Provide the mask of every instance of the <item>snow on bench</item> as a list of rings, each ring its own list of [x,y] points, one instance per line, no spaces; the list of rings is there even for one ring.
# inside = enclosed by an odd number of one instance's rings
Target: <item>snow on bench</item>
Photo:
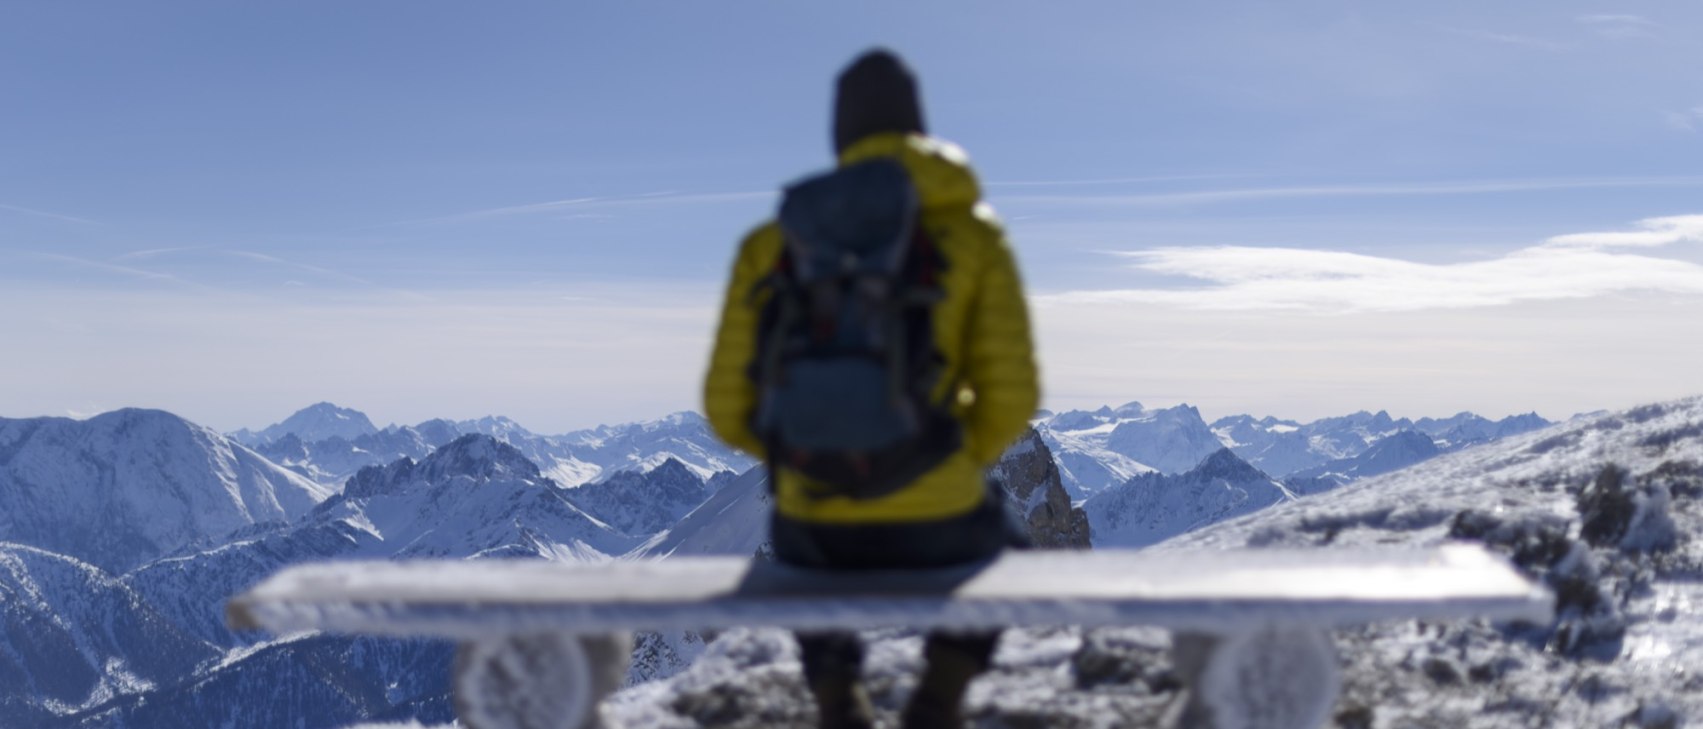
[[[636,630],[709,630],[743,626],[854,629],[898,626],[965,629],[1031,626],[1158,626],[1180,632],[1178,666],[1192,685],[1185,723],[1219,729],[1316,727],[1325,720],[1340,684],[1328,629],[1383,620],[1474,618],[1544,622],[1552,616],[1551,597],[1500,559],[1475,546],[1450,545],[1428,550],[1262,550],[1174,553],[1107,550],[1090,552],[1011,552],[985,564],[938,570],[825,572],[729,557],[681,557],[657,561],[566,563],[522,561],[340,562],[290,567],[228,603],[227,616],[233,628],[451,638],[464,641],[455,681],[458,710],[473,729],[571,729],[598,726],[596,703],[617,686],[625,669],[627,634]]]

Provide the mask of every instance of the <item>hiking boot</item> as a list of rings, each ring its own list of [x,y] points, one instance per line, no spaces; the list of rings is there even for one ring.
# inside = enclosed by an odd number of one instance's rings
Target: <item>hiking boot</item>
[[[988,668],[994,637],[950,638],[931,636],[924,648],[926,668],[902,715],[902,728],[907,729],[959,729],[963,727],[962,702],[970,681]]]
[[[858,679],[841,675],[819,678],[811,683],[810,689],[817,702],[820,729],[875,729],[874,710],[866,689]]]

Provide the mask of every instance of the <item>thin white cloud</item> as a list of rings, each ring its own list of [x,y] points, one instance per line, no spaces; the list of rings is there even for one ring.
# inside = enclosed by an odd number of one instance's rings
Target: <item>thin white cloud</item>
[[[981,186],[990,188],[1009,187],[1060,187],[1097,186],[1220,179],[1232,179],[1258,177],[1263,175],[1245,174],[1194,174],[1192,175],[1173,175],[1100,178],[995,181],[984,181]]]
[[[1203,310],[1282,310],[1325,313],[1412,311],[1500,306],[1522,302],[1585,299],[1640,291],[1703,297],[1703,265],[1675,259],[1627,253],[1623,250],[1703,242],[1703,214],[1639,220],[1635,231],[1569,234],[1489,260],[1439,264],[1422,263],[1347,252],[1235,246],[1191,248],[1169,247],[1121,253],[1139,271],[1204,281],[1206,286],[1073,292],[1039,297],[1039,304],[1122,303],[1156,304]]]
[[[0,203],[0,210],[67,222],[88,225],[102,225],[99,222],[85,218],[9,204]]]
[[[147,249],[134,251],[117,256],[111,259],[113,262],[151,259],[167,254],[200,250],[205,250],[208,246],[184,246],[153,249]]]
[[[251,251],[233,250],[222,252],[229,256],[264,264],[281,267],[314,274],[320,277],[357,285],[363,287],[382,290],[416,299],[425,300],[431,297],[413,291],[389,289],[371,280],[329,268],[287,260],[274,256]],[[294,279],[285,281],[285,285],[304,286],[303,282]]]
[[[1579,22],[1589,24],[1617,24],[1640,25],[1654,28],[1654,22],[1642,16],[1627,14],[1589,14],[1576,17]]]
[[[1601,36],[1617,40],[1654,36],[1658,24],[1642,16],[1627,14],[1591,14],[1578,16],[1575,20]]]
[[[726,203],[759,200],[775,196],[775,191],[744,191],[719,193],[649,193],[627,196],[603,197],[582,197],[478,210],[438,217],[393,222],[366,227],[375,228],[410,225],[424,225],[467,222],[486,219],[609,208]]]
[[[92,260],[60,254],[35,252],[27,254],[39,259],[54,261],[74,266],[116,274],[137,279],[162,283],[167,283],[189,288],[206,289],[206,287],[170,274],[107,262]]]
[[[1155,207],[1216,204],[1277,199],[1344,197],[1408,197],[1492,194],[1555,190],[1657,187],[1703,187],[1703,177],[1644,177],[1640,178],[1544,179],[1473,181],[1449,181],[1432,183],[1295,186],[1229,189],[1126,195],[1028,195],[1003,198],[1007,202],[1050,204],[1082,204]]]
[[[1684,111],[1668,111],[1665,115],[1667,123],[1670,127],[1681,131],[1692,132],[1696,131],[1703,126],[1703,105],[1698,105]]]
[[[1566,51],[1569,47],[1565,44],[1541,38],[1484,29],[1465,28],[1443,25],[1437,25],[1442,30],[1460,36],[1505,45],[1552,52]]]

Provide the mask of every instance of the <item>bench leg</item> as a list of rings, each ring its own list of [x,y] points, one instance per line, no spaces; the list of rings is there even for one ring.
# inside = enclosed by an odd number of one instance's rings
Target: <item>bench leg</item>
[[[597,729],[602,726],[597,708],[602,700],[621,686],[630,659],[632,640],[627,634],[583,636],[555,633],[503,637],[464,643],[458,651],[453,686],[457,715],[469,729]]]
[[[1173,663],[1188,692],[1172,720],[1174,725],[1184,729],[1316,729],[1326,725],[1340,690],[1340,669],[1328,632],[1310,628],[1274,626],[1231,635],[1180,633],[1173,636]]]

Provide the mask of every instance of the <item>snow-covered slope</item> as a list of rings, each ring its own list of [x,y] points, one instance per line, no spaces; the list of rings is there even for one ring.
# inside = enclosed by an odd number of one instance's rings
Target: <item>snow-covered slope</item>
[[[205,543],[256,523],[290,521],[303,515],[330,495],[330,490],[275,465],[213,431],[161,411],[129,409],[111,412],[82,421],[59,418],[0,420],[0,539],[34,546],[80,559],[112,572],[121,572],[158,556],[197,543]]]
[[[620,471],[604,480],[564,490],[564,496],[587,513],[625,534],[646,538],[670,528],[703,503],[712,493],[704,479],[679,461],[671,458],[646,471]]]
[[[1191,470],[1179,475],[1147,474],[1138,476],[1119,486],[1102,491],[1082,504],[1092,528],[1093,542],[1095,547],[1142,547],[1218,522],[1256,512],[1295,498],[1294,494],[1278,482],[1239,458],[1230,449],[1222,447]]]
[[[0,542],[0,726],[18,727],[104,702],[114,696],[172,682],[219,654],[215,648],[184,633],[150,606],[140,595],[92,565],[35,548]]]
[[[724,486],[666,531],[660,533],[628,554],[628,558],[659,558],[677,555],[755,555],[767,540],[768,524],[773,505],[765,469],[759,467],[750,469]]]
[[[1535,626],[1400,621],[1338,632],[1346,686],[1329,725],[1336,729],[1599,727],[1674,729],[1703,716],[1703,683],[1695,678],[1703,659],[1703,621],[1693,609],[1703,598],[1703,397],[1584,419],[1451,454],[1316,496],[1299,498],[1162,543],[1153,549],[1431,544],[1450,538],[1483,541],[1556,590],[1562,608],[1554,624]],[[1168,636],[1156,631],[1134,628],[1088,631],[1069,629],[1008,632],[996,657],[996,670],[973,684],[968,703],[973,725],[983,727],[1153,727],[1181,696],[1167,656]],[[610,700],[605,711],[619,725],[688,729],[712,726],[809,726],[810,708],[791,641],[781,632],[756,630],[727,633],[708,646],[699,664],[671,679],[635,687]],[[886,719],[904,704],[918,668],[919,641],[903,633],[873,633],[867,672],[878,711]]]
[[[315,728],[334,729],[359,721],[416,720],[445,725],[452,717],[448,668],[453,661],[454,646],[450,643],[361,638],[310,634],[285,637],[230,654],[201,673],[174,684],[127,695],[83,711],[22,729],[183,729],[194,727]]]
[[[1323,498],[1305,499],[1167,543],[1165,549],[1292,545],[1428,544],[1454,538],[1489,543],[1556,590],[1560,608],[1556,623],[1533,630],[1473,623],[1429,627],[1404,624],[1375,626],[1345,634],[1337,642],[1349,662],[1342,712],[1364,719],[1367,726],[1443,725],[1464,727],[1587,726],[1673,727],[1703,714],[1703,685],[1691,678],[1694,667],[1703,664],[1703,621],[1689,607],[1703,602],[1703,547],[1703,397],[1582,419],[1438,458],[1417,467],[1351,484]]]

